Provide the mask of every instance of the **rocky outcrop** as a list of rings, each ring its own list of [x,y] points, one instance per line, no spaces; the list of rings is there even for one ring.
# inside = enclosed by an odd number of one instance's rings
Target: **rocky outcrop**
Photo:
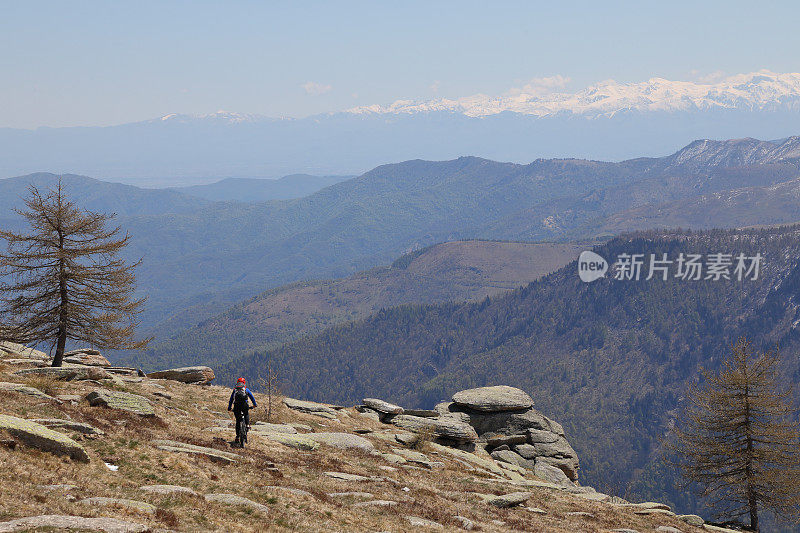
[[[253,510],[261,512],[265,514],[269,514],[269,507],[237,495],[216,493],[218,494],[205,494],[205,501],[229,505],[233,505],[246,507]]]
[[[461,407],[477,411],[494,413],[504,411],[514,411],[530,409],[533,405],[533,402],[529,395],[522,390],[507,386],[492,386],[465,390],[458,392],[453,395],[452,400],[455,404]]]
[[[442,441],[448,441],[458,444],[473,443],[478,440],[478,435],[473,427],[455,418],[442,417],[434,418],[426,418],[402,414],[396,416],[391,419],[391,423],[401,428],[418,433],[424,431],[431,431],[435,437]]]
[[[32,368],[16,371],[15,374],[22,376],[42,376],[64,381],[83,380],[97,380],[111,378],[102,368],[86,366],[65,366],[63,367],[50,367]]]
[[[33,419],[32,421],[52,429],[65,430],[92,436],[98,436],[105,435],[103,431],[89,424],[63,419]]]
[[[439,444],[458,446],[478,444],[509,470],[523,472],[520,468],[528,470],[549,483],[562,486],[573,486],[578,478],[579,461],[576,453],[567,440],[562,426],[534,409],[532,398],[522,390],[507,386],[492,386],[465,390],[453,394],[452,401],[438,404],[434,412],[435,417],[412,416],[409,410],[404,410],[402,414],[389,414],[402,408],[388,402],[367,397],[357,409],[366,415],[415,433],[431,432]]]
[[[362,401],[365,407],[386,415],[396,415],[403,414],[404,410],[402,407],[379,399],[371,398],[364,398]]]
[[[0,382],[0,391],[10,392],[14,392],[34,397],[38,399],[51,400],[58,402],[57,398],[48,395],[36,388],[18,383],[6,382]]]
[[[42,515],[22,518],[0,523],[0,533],[4,533],[39,530],[44,528],[73,531],[100,531],[108,533],[140,533],[151,530],[150,526],[106,517],[93,518],[65,515]]]
[[[147,377],[154,379],[164,379],[182,382],[182,383],[204,385],[208,384],[216,378],[213,370],[206,366],[193,366],[191,367],[184,367],[154,372],[147,374]]]
[[[0,432],[7,432],[15,439],[30,447],[61,456],[68,456],[75,461],[89,462],[89,457],[82,446],[67,436],[32,421],[0,414]]]
[[[337,412],[331,406],[310,401],[299,400],[293,398],[285,397],[283,400],[284,405],[291,409],[329,418],[336,418]]]
[[[113,409],[117,409],[134,414],[147,417],[154,416],[155,412],[152,403],[145,397],[134,394],[123,392],[103,390],[95,390],[87,395],[87,399],[92,406],[101,406]]]
[[[111,364],[99,351],[91,349],[82,349],[65,352],[63,362],[89,366],[110,367]]]
[[[0,344],[0,357],[7,357],[42,361],[46,361],[50,359],[48,355],[41,351],[23,345],[8,341],[2,341]]]

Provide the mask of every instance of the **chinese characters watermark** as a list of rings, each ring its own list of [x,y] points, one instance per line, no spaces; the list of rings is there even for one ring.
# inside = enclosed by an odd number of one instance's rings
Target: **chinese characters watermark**
[[[583,251],[578,260],[579,277],[585,282],[591,282],[604,277],[610,269],[612,278],[619,281],[633,281],[659,279],[665,281],[671,278],[690,281],[749,280],[757,280],[761,272],[764,256],[760,253],[750,256],[745,254],[717,253],[701,254],[679,253],[675,258],[670,258],[667,253],[634,254],[622,253],[617,256],[616,260],[610,267],[606,259],[592,251]]]

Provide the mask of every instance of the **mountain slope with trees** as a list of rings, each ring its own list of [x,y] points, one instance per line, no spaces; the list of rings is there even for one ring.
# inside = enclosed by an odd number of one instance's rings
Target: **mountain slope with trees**
[[[134,364],[146,369],[153,369],[189,365],[200,359],[210,365],[260,349],[270,349],[337,324],[365,317],[384,308],[410,303],[419,304],[452,301],[475,300],[516,288],[553,271],[576,258],[582,249],[578,244],[560,244],[484,241],[459,241],[436,245],[402,256],[389,266],[376,268],[339,279],[301,282],[270,290],[180,333],[151,346],[147,351],[123,356],[117,360],[125,364]],[[188,322],[194,317],[193,309],[189,308],[175,319]]]
[[[617,163],[567,159],[539,160],[527,165],[501,163],[473,157],[437,162],[415,160],[378,167],[359,177],[336,184],[304,198],[257,203],[210,202],[173,191],[123,190],[121,186],[97,187],[108,207],[101,211],[115,211],[132,236],[127,260],[145,259],[138,274],[141,291],[149,297],[142,324],[150,331],[173,318],[178,311],[193,307],[197,323],[242,300],[274,287],[302,280],[341,277],[388,262],[402,254],[440,242],[479,238],[534,241],[569,240],[613,233],[602,222],[618,213],[666,202],[683,202],[741,187],[769,187],[799,177],[800,137],[773,142],[744,139],[728,141],[698,141],[669,157],[636,159]],[[768,204],[747,218],[747,224],[774,222],[776,217]],[[129,197],[147,199],[145,215],[126,208]],[[727,217],[724,224],[739,225],[736,217]]]
[[[661,467],[659,438],[669,429],[688,383],[694,379],[700,366],[713,368],[732,341],[742,333],[770,348],[779,343],[786,359],[785,375],[795,383],[800,377],[798,295],[800,288],[800,230],[795,227],[757,230],[647,233],[623,236],[597,248],[598,254],[611,260],[622,253],[668,253],[672,259],[681,253],[762,253],[766,259],[758,281],[685,281],[681,279],[629,281],[604,279],[587,285],[578,279],[575,262],[520,290],[474,303],[395,307],[277,349],[234,361],[221,371],[224,379],[236,374],[261,375],[268,361],[282,373],[288,393],[344,403],[376,391],[389,400],[428,408],[458,389],[503,383],[529,390],[537,406],[556,415],[575,441],[574,445],[582,459],[584,477],[608,491],[645,497],[660,497],[689,508],[696,504],[689,495],[669,488],[674,474]]]

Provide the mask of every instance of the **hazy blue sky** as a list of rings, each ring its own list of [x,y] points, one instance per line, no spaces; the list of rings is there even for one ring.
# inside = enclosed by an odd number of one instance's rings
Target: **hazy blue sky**
[[[477,93],[500,94],[531,79],[559,75],[570,78],[569,89],[579,89],[598,80],[640,81],[656,75],[672,79],[695,79],[720,71],[730,74],[767,68],[779,72],[800,72],[800,34],[797,30],[800,8],[797,2],[568,2],[453,2],[427,1],[381,2],[152,2],[139,0],[128,2],[0,1],[0,127],[22,127],[113,124],[157,117],[169,113],[206,113],[221,110],[277,116],[301,116],[405,98],[458,97]]]

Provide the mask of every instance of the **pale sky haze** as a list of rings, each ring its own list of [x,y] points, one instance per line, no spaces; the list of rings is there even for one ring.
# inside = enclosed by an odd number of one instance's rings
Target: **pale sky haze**
[[[0,127],[33,128],[44,126],[107,125],[144,120],[172,113],[203,114],[223,110],[264,115],[300,117],[404,99],[456,98],[479,93],[499,95],[542,83],[545,90],[576,90],[605,79],[636,83],[652,77],[689,80],[768,69],[777,72],[800,72],[800,33],[796,29],[800,8],[796,2],[571,2],[564,6],[551,2],[374,2],[211,2],[1,1],[0,10]]]

